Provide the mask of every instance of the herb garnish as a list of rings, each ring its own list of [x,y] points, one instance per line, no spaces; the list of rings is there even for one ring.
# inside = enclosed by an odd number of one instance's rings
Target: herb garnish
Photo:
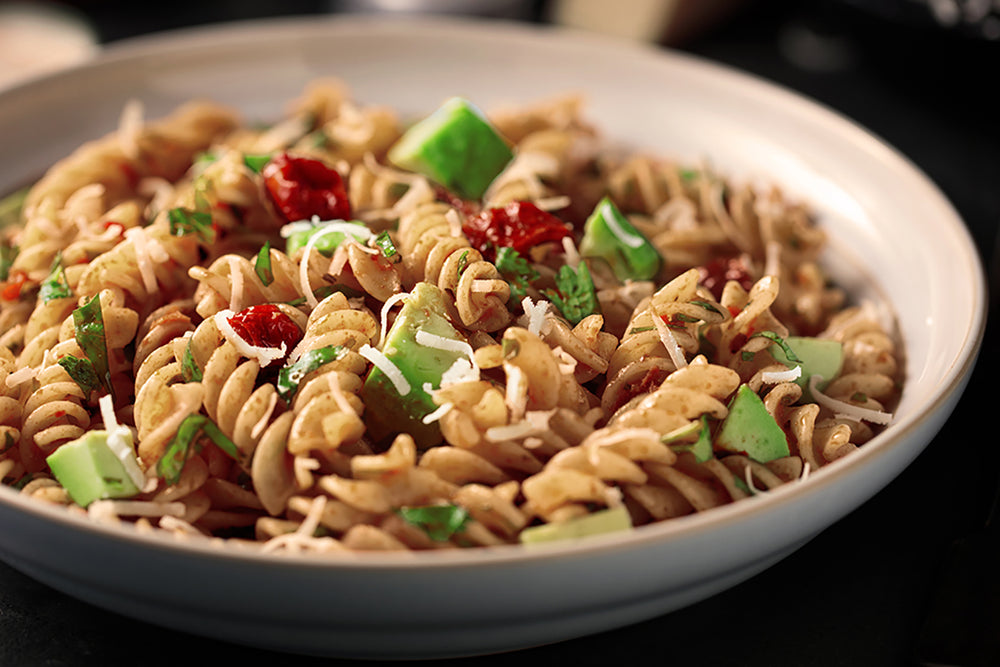
[[[769,339],[780,347],[789,361],[794,363],[801,364],[802,360],[798,357],[784,339],[772,331],[760,331],[749,336],[749,340],[756,337],[763,337]]]
[[[65,269],[62,264],[61,253],[58,253],[52,265],[49,276],[41,283],[39,291],[39,297],[44,304],[55,299],[72,297],[73,293],[70,287],[66,276]]]
[[[176,484],[191,453],[200,449],[199,441],[202,436],[206,437],[230,457],[239,462],[241,457],[238,448],[221,430],[214,422],[206,416],[198,414],[191,414],[182,421],[175,435],[168,444],[156,465],[157,473],[169,484]]]
[[[372,239],[374,244],[381,251],[383,255],[393,263],[397,263],[403,259],[399,253],[390,236],[388,231],[384,230]]]
[[[270,241],[266,241],[257,255],[254,267],[256,274],[264,286],[268,286],[272,283],[274,279],[270,254]]]
[[[115,399],[109,364],[102,310],[99,295],[95,295],[91,300],[73,311],[73,317],[75,329],[75,339],[91,364],[94,373],[105,390]]]
[[[520,303],[526,295],[531,282],[538,278],[539,274],[518,251],[510,247],[500,247],[497,251],[495,265],[498,271],[503,275],[510,285],[511,297],[515,302]]]
[[[303,378],[309,373],[321,367],[326,364],[341,358],[346,351],[342,346],[327,346],[325,347],[306,351],[300,358],[293,363],[285,366],[279,371],[276,385],[280,397],[290,403],[296,393]]]
[[[59,359],[57,363],[65,369],[70,376],[80,387],[87,397],[92,391],[99,389],[102,385],[101,381],[96,372],[93,365],[89,359],[82,359],[71,355],[67,355]]]
[[[409,523],[423,530],[433,541],[446,541],[456,534],[465,530],[471,518],[466,508],[454,505],[428,505],[426,506],[397,508],[396,513]]]
[[[587,316],[599,312],[599,306],[593,282],[586,264],[581,262],[576,270],[567,265],[561,266],[555,278],[557,290],[545,290],[546,294],[558,308],[566,319],[575,325]]]
[[[168,211],[168,217],[170,233],[175,236],[183,236],[189,234],[197,234],[204,243],[212,243],[215,239],[215,232],[211,214],[203,211],[195,211],[182,207],[176,207]]]

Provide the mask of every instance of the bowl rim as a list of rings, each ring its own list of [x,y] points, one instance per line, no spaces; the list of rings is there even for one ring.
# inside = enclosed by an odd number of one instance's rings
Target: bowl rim
[[[637,527],[630,532],[548,544],[541,548],[525,548],[519,544],[428,552],[346,552],[327,555],[264,552],[255,547],[220,546],[211,538],[177,539],[168,535],[140,531],[130,524],[118,526],[90,520],[85,515],[24,497],[14,489],[0,484],[0,512],[10,510],[101,539],[145,549],[164,550],[211,560],[238,560],[280,568],[319,570],[362,569],[393,570],[492,566],[496,564],[594,556],[722,530],[756,517],[763,518],[806,496],[815,496],[853,475],[856,470],[890,454],[940,418],[941,405],[958,399],[974,368],[986,332],[986,273],[969,231],[952,204],[924,172],[902,153],[856,122],[808,96],[754,74],[692,54],[563,27],[474,17],[394,17],[359,14],[251,19],[172,29],[108,43],[92,60],[0,90],[0,100],[30,94],[33,89],[54,84],[81,71],[119,67],[137,60],[189,49],[223,49],[244,45],[253,39],[276,39],[293,34],[304,40],[338,30],[470,30],[493,39],[525,40],[535,44],[541,39],[567,40],[617,48],[621,55],[646,61],[655,58],[769,95],[781,109],[799,116],[807,114],[869,153],[874,151],[917,180],[923,189],[948,215],[948,225],[967,257],[970,271],[973,309],[956,356],[931,393],[903,423],[895,423],[846,458],[811,473],[807,483],[789,483],[761,495],[682,517]]]

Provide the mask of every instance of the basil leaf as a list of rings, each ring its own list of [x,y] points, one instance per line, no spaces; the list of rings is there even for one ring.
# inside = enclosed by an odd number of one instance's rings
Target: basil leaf
[[[244,164],[254,172],[259,174],[267,163],[271,161],[271,156],[268,154],[262,154],[258,155],[245,155],[243,159]]]
[[[85,395],[89,395],[91,391],[98,390],[101,386],[101,381],[96,372],[92,363],[89,359],[81,359],[72,355],[68,355],[59,359],[57,363],[65,369],[70,376],[80,387],[84,392]]]
[[[175,236],[184,236],[190,234],[197,234],[201,240],[208,244],[214,242],[215,236],[211,214],[203,211],[195,211],[182,207],[176,207],[168,211],[168,218],[170,233]]]
[[[270,255],[270,242],[266,241],[258,253],[255,262],[255,273],[261,281],[264,286],[269,286],[274,280]]]
[[[593,282],[586,264],[581,262],[576,270],[567,265],[561,266],[556,276],[556,284],[557,290],[546,290],[545,294],[549,297],[568,321],[575,325],[587,316],[599,312],[599,307]]]
[[[41,283],[39,291],[39,297],[43,303],[56,299],[73,297],[72,291],[68,284],[68,280],[61,259],[61,253],[58,253],[54,261],[49,276]]]
[[[191,414],[182,421],[173,437],[167,445],[163,454],[156,464],[157,474],[169,484],[176,484],[179,480],[184,467],[193,450],[197,451],[199,438],[203,435],[207,437],[228,455],[238,461],[241,457],[238,449],[232,441],[206,416],[198,414]]]
[[[75,330],[75,339],[91,364],[95,373],[105,390],[114,398],[114,391],[112,386],[102,311],[99,295],[95,295],[91,300],[73,311],[73,315]]]
[[[195,360],[191,348],[190,340],[185,348],[181,363],[181,374],[185,382],[200,382],[204,379],[202,371]]]
[[[279,372],[276,384],[280,397],[290,403],[294,397],[303,378],[309,373],[321,367],[326,364],[341,358],[346,351],[342,346],[328,346],[321,348],[307,351],[295,362],[282,368]]]
[[[760,331],[749,336],[749,338],[764,337],[769,339],[780,347],[789,361],[798,364],[804,363],[797,356],[785,340],[772,331]]]
[[[464,531],[471,518],[467,510],[459,506],[453,505],[430,505],[426,506],[397,508],[396,513],[409,523],[423,530],[433,541],[446,541],[456,534]]]
[[[4,281],[8,280],[13,263],[19,253],[19,247],[8,243],[6,240],[0,243],[0,281]]]

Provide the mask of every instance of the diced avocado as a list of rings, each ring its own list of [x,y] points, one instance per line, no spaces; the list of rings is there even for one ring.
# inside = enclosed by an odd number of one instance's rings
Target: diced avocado
[[[716,437],[714,449],[735,453],[741,453],[758,462],[765,462],[791,455],[785,433],[770,414],[760,397],[745,384],[740,386],[730,404],[728,414],[722,423]]]
[[[666,439],[664,440],[675,453],[691,452],[697,462],[703,463],[712,457],[711,431],[709,425],[707,415],[703,415],[699,421],[693,422],[674,433],[678,439],[688,438],[697,433],[697,439],[693,442],[677,442]]]
[[[437,422],[425,425],[421,419],[438,407],[423,387],[426,382],[436,389],[440,386],[443,374],[464,354],[456,351],[444,350],[419,344],[416,340],[417,332],[422,331],[456,341],[465,341],[447,318],[443,292],[433,284],[421,282],[414,287],[388,332],[382,350],[383,355],[398,368],[410,386],[409,392],[402,396],[390,378],[377,367],[372,368],[364,383],[362,394],[366,407],[366,420],[370,433],[378,440],[397,433],[410,433],[420,449],[436,445],[442,437]]]
[[[808,396],[809,380],[812,375],[817,375],[823,378],[823,382],[819,385],[821,389],[827,383],[839,374],[843,363],[843,346],[839,341],[812,337],[790,336],[785,338],[785,342],[799,362],[791,361],[783,347],[776,345],[772,346],[770,351],[775,360],[791,368],[801,366],[801,375],[796,381],[803,389],[803,395]]]
[[[310,239],[317,234],[323,234],[317,240],[313,247],[325,256],[332,256],[337,247],[347,238],[347,233],[340,231],[325,231],[328,226],[321,224],[314,224],[312,228],[296,231],[289,235],[286,241],[286,253],[290,258],[299,250],[306,247]],[[351,220],[346,222],[362,227],[357,239],[363,243],[371,233],[364,222]]]
[[[388,160],[398,167],[423,174],[464,198],[475,199],[481,198],[490,184],[513,158],[512,150],[480,110],[465,99],[455,97],[449,99],[434,113],[410,127],[388,153]]]
[[[632,526],[631,518],[626,507],[622,506],[601,510],[592,514],[571,519],[563,522],[546,524],[527,528],[520,532],[519,541],[525,545],[532,545],[542,543],[579,538],[607,533],[630,530]]]
[[[86,507],[95,500],[131,497],[139,493],[139,489],[129,475],[123,462],[117,457],[108,444],[108,433],[103,430],[92,430],[75,440],[61,446],[46,459],[53,474],[76,504]]]
[[[578,250],[582,256],[603,258],[610,266],[615,275],[621,280],[647,280],[655,277],[659,271],[662,260],[658,251],[630,222],[609,197],[604,197],[598,204],[585,223],[584,234]]]

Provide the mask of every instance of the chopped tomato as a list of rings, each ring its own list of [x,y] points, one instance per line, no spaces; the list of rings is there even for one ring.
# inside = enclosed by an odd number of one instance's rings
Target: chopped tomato
[[[20,297],[21,291],[28,279],[27,273],[22,270],[18,269],[12,271],[7,281],[0,283],[0,299],[11,301],[17,301]]]
[[[303,333],[296,323],[276,306],[271,304],[264,304],[249,307],[232,316],[227,320],[237,334],[247,342],[257,347],[280,348],[284,344],[286,350],[290,350],[303,338]]]
[[[540,209],[531,202],[516,201],[503,206],[485,210],[475,217],[467,218],[463,225],[463,230],[470,243],[491,259],[495,256],[496,247],[509,247],[523,254],[533,247],[545,242],[558,241],[570,235],[570,227],[556,216]]]
[[[271,159],[261,171],[266,189],[272,201],[288,222],[308,220],[317,215],[321,220],[348,220],[351,216],[351,208],[343,181],[339,173],[318,160],[293,156],[286,153],[280,153]]]
[[[753,285],[753,281],[746,264],[740,257],[720,257],[712,260],[705,265],[698,268],[700,275],[700,284],[709,289],[718,301],[721,297],[725,284],[729,281],[736,281],[748,292]]]

